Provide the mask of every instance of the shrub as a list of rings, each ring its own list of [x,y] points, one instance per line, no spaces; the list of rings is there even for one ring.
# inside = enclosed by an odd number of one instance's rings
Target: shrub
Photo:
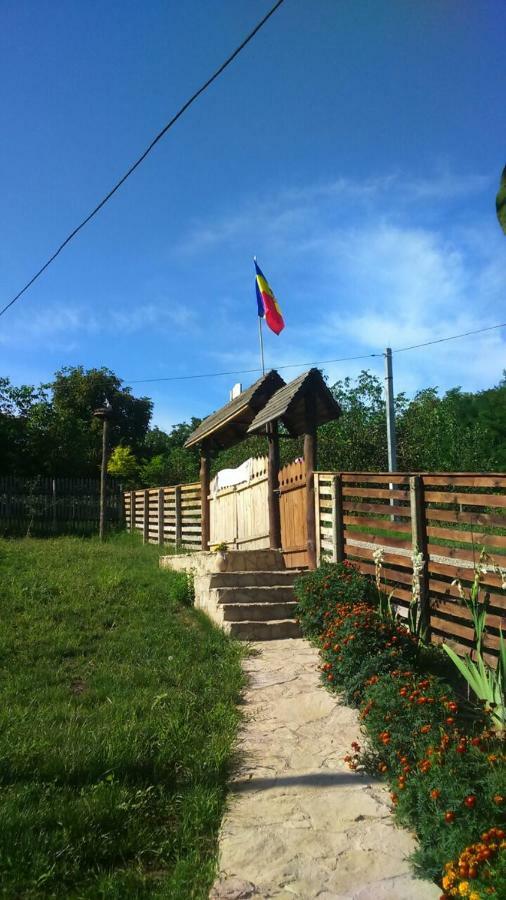
[[[185,572],[175,572],[170,572],[170,597],[176,602],[186,606],[192,606],[194,601],[194,592],[193,577]]]
[[[366,602],[337,604],[333,615],[329,612],[325,613],[327,626],[322,635],[323,676],[326,681],[344,690],[345,698],[355,706],[359,703],[368,680],[379,672],[387,672],[400,666],[406,667],[413,664],[417,651],[417,641],[404,627],[392,619],[383,619],[378,612]]]
[[[317,637],[322,631],[327,618],[325,614],[334,612],[338,604],[358,602],[370,597],[370,584],[362,574],[348,561],[341,563],[323,563],[318,569],[306,573],[295,581],[294,590],[297,601],[297,607],[296,612],[303,631],[308,637]]]
[[[374,676],[369,680],[361,711],[361,718],[367,731],[367,745],[364,750],[355,744],[354,752],[346,758],[352,769],[362,767],[371,772],[385,774],[393,789],[392,798],[399,823],[415,829],[420,843],[412,860],[421,875],[440,880],[446,862],[459,857],[467,845],[492,827],[499,828],[504,821],[504,758],[500,739],[487,726],[490,716],[462,701],[456,701],[450,687],[435,675],[424,676],[409,670],[395,670],[385,675]],[[468,878],[474,875],[475,866],[461,867]]]

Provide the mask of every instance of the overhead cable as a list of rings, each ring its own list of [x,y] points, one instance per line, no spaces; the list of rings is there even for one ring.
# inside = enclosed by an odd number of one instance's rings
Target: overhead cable
[[[70,242],[105,205],[140,165],[161,139],[196,100],[225,70],[261,29],[282,4],[285,0],[278,0],[270,10],[225,61],[185,103],[155,137],[143,152],[120,179],[95,207],[73,230],[50,257],[15,296],[0,310],[0,317],[13,306],[50,265]]]

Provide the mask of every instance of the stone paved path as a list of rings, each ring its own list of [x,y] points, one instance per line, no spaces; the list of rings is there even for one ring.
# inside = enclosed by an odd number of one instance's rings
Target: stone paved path
[[[437,900],[441,891],[433,885],[412,878],[406,858],[415,844],[409,833],[395,827],[390,816],[388,794],[383,784],[348,771],[342,759],[359,735],[357,712],[339,704],[319,683],[318,652],[302,639],[253,644],[255,654],[244,662],[250,681],[244,697],[245,721],[238,746],[240,765],[232,782],[228,808],[220,835],[220,876],[209,896],[214,900],[319,898],[323,900]]]

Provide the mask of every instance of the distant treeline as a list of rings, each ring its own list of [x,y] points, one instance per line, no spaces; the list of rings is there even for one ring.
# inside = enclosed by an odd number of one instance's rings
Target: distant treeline
[[[74,367],[57,372],[51,384],[15,387],[7,378],[0,378],[0,475],[97,477],[101,455],[101,423],[93,417],[93,411],[107,399],[113,407],[110,472],[129,486],[178,484],[199,479],[199,450],[184,450],[184,441],[200,422],[198,418],[176,425],[169,433],[150,425],[153,405],[148,397],[136,397],[111,370]],[[395,397],[399,471],[506,471],[506,372],[497,386],[473,394],[454,387],[441,396],[435,387],[422,390],[409,400],[403,393]],[[386,420],[382,379],[364,370],[355,381],[344,379],[331,388],[342,408],[341,418],[318,429],[318,468],[322,470],[387,470]],[[214,457],[213,469],[238,465],[250,456],[266,453],[266,439],[256,436]],[[301,442],[285,437],[281,443],[282,464],[302,454]]]

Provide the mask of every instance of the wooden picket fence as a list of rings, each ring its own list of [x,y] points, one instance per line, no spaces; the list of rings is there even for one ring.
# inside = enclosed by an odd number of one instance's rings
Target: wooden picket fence
[[[316,479],[317,541],[318,559],[349,560],[354,562],[364,574],[375,576],[373,553],[378,548],[384,553],[381,574],[384,589],[390,593],[400,615],[405,616],[412,598],[413,566],[413,550],[421,551],[426,561],[420,576],[422,611],[434,644],[450,639],[459,652],[467,652],[472,646],[473,633],[470,613],[460,599],[458,586],[452,583],[458,578],[466,592],[470,588],[482,547],[492,557],[482,578],[483,590],[487,594],[490,610],[485,645],[491,659],[496,656],[499,640],[499,626],[505,629],[506,593],[501,587],[506,571],[506,474],[433,474],[351,473],[319,472]]]
[[[193,483],[167,487],[151,488],[129,491],[124,494],[124,514],[126,526],[131,532],[141,532],[145,543],[170,544],[183,550],[201,550],[201,514],[200,483]]]
[[[87,535],[98,531],[99,515],[100,481],[96,478],[27,477],[3,476],[0,480],[0,536],[21,536],[28,535],[43,537],[59,534]],[[122,508],[122,486],[108,479],[106,499],[106,521],[108,525],[117,526],[121,524]]]

